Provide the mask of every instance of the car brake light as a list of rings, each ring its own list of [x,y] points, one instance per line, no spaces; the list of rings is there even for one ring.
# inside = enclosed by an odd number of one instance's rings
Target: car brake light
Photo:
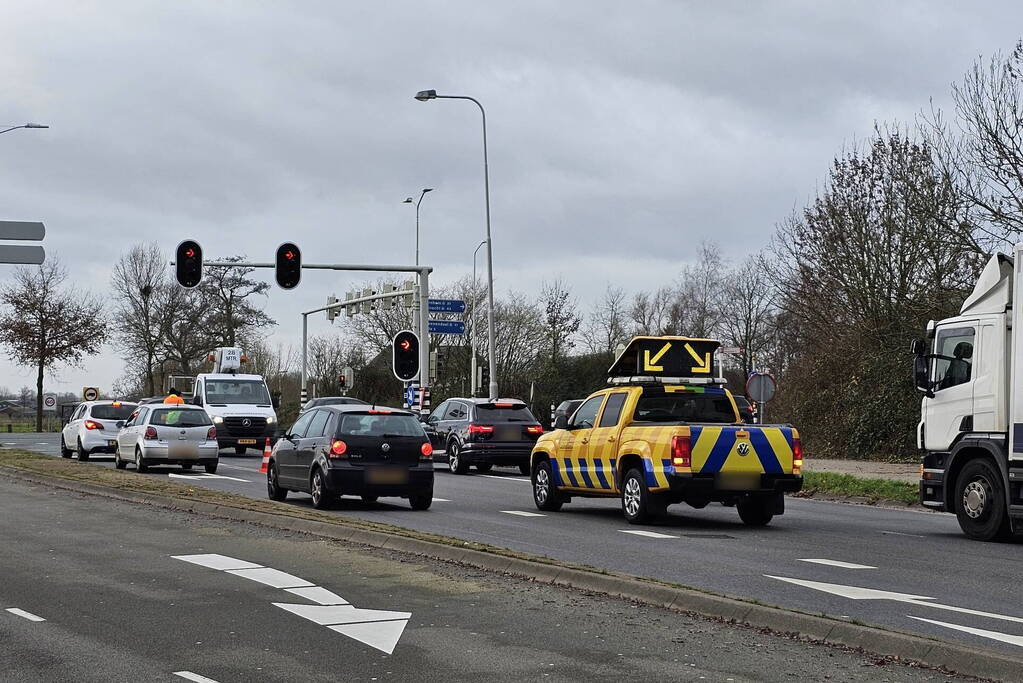
[[[92,420],[86,420],[84,423],[85,428],[89,430],[102,430],[104,426],[100,423]]]
[[[468,433],[471,435],[492,434],[494,431],[494,427],[490,425],[484,425],[470,424],[468,427]]]
[[[684,436],[674,436],[672,440],[672,466],[679,468],[691,468],[691,459],[690,438],[688,434]]]
[[[157,440],[158,438],[157,430],[152,426],[148,426],[145,433],[144,438],[146,440]]]
[[[374,409],[367,411],[368,414],[375,415],[379,414],[382,415],[391,415],[393,411],[385,410]]]
[[[534,426],[527,426],[527,433],[532,434],[543,434],[543,427],[539,425]]]
[[[515,405],[511,403],[495,403],[494,406],[498,408],[511,408]]]
[[[421,452],[422,456],[421,459],[427,460],[432,459],[433,449],[431,442],[424,442],[421,447]]]
[[[795,475],[800,475],[803,464],[803,450],[801,444],[801,439],[798,437],[794,437],[792,449],[793,451],[793,462],[792,473]]]
[[[347,445],[344,441],[336,440],[332,442],[329,454],[329,458],[342,458],[346,457]]]
[[[217,437],[217,432],[215,427],[211,427],[208,431],[207,436],[207,440],[215,440]]]

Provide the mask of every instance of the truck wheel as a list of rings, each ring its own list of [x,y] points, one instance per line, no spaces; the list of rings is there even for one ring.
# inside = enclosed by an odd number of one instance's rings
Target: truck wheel
[[[552,469],[549,461],[544,460],[538,463],[532,477],[532,483],[534,503],[539,510],[546,511],[559,511],[564,503],[564,498],[556,489],[553,482]]]
[[[1009,521],[1005,506],[1005,495],[1000,475],[995,466],[985,460],[973,460],[965,465],[958,476],[954,493],[954,506],[958,521],[963,532],[971,538],[984,541],[999,540],[1008,537],[1010,532]]]
[[[766,496],[750,495],[739,499],[736,504],[740,518],[746,526],[760,527],[768,525],[774,517],[772,496]]]
[[[662,497],[650,493],[642,471],[638,469],[630,469],[622,480],[622,510],[627,522],[631,524],[647,524],[656,516],[665,512],[666,504]]]

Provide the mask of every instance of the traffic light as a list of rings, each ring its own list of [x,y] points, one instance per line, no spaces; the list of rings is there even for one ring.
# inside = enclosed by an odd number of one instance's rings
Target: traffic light
[[[276,250],[275,269],[276,281],[282,289],[289,290],[294,289],[299,283],[301,275],[301,253],[298,247],[292,243],[283,243]]]
[[[490,370],[488,364],[485,363],[480,366],[480,388],[485,389],[489,387],[490,381]]]
[[[176,279],[180,286],[187,288],[194,288],[199,284],[202,278],[202,267],[203,259],[201,246],[195,240],[185,240],[178,245],[175,255]]]
[[[420,373],[419,340],[416,334],[410,331],[401,331],[394,336],[393,343],[393,372],[398,379],[404,381],[410,381],[416,378]]]
[[[333,322],[339,313],[339,308],[328,308],[326,311],[326,316],[329,322]],[[327,306],[331,306],[339,302],[338,298],[334,295],[328,295],[327,300]]]

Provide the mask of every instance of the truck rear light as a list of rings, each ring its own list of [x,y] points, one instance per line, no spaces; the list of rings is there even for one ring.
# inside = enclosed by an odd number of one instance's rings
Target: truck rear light
[[[793,437],[793,462],[792,473],[795,475],[801,475],[801,471],[803,464],[803,450],[801,444],[801,439],[798,437]]]
[[[207,437],[207,441],[216,440],[217,436],[217,432],[215,427],[211,427],[208,431],[206,439]]]
[[[690,437],[686,435],[684,436],[674,436],[672,439],[672,446],[671,450],[672,456],[672,465],[677,468],[691,468],[691,458]]]
[[[145,431],[144,438],[146,440],[157,440],[158,438],[157,430],[152,426],[148,426]]]
[[[432,460],[433,450],[432,444],[429,442],[424,442],[421,447],[421,460]]]
[[[468,433],[471,435],[476,435],[493,434],[495,428],[491,425],[484,425],[470,424],[468,427]]]
[[[333,458],[346,458],[347,445],[344,441],[336,440],[332,442],[328,457]]]
[[[529,426],[526,429],[527,433],[536,435],[543,434],[543,427],[539,425]]]
[[[100,423],[92,420],[86,420],[84,423],[85,428],[88,430],[102,430],[104,426]]]

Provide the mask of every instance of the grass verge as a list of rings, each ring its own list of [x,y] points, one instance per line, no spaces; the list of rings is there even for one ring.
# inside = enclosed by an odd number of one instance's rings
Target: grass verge
[[[871,503],[890,501],[908,505],[917,504],[919,495],[919,487],[917,483],[877,478],[863,478],[852,475],[832,472],[804,472],[804,485],[799,497],[811,497],[816,494],[833,496],[866,498]]]

